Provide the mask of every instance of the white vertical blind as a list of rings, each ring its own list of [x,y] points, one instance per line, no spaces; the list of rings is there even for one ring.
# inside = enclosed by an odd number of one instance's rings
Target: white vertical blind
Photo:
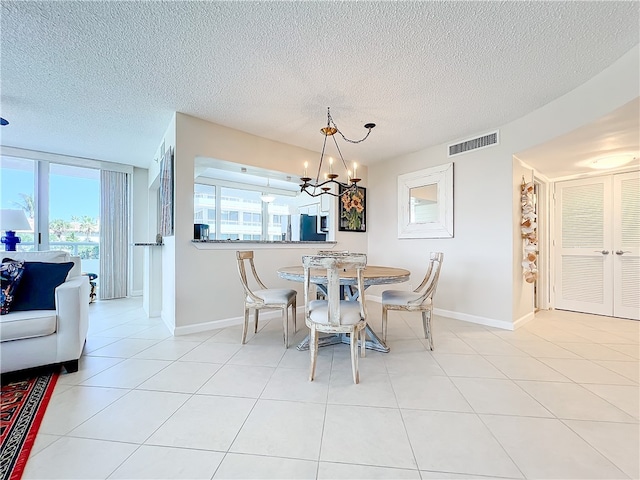
[[[129,175],[126,173],[107,170],[101,170],[100,233],[100,270],[101,274],[99,294],[100,299],[109,299],[127,297],[128,262],[129,198]]]

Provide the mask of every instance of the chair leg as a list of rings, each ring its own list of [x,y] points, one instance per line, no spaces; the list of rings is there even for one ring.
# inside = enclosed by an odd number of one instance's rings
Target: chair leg
[[[245,344],[248,327],[249,309],[245,307],[244,314],[244,319],[242,337],[242,344]]]
[[[256,308],[254,312],[254,333],[257,333],[258,327],[258,323],[259,309]]]
[[[433,341],[431,329],[431,310],[426,310],[422,312],[423,325],[425,337],[428,341],[430,350],[433,350]]]
[[[383,305],[382,310],[382,339],[385,344],[386,344],[387,330],[387,309],[385,305]]]
[[[289,348],[288,322],[289,324],[289,311],[288,306],[285,306],[283,310],[283,332],[285,348]]]
[[[292,304],[292,312],[294,331],[294,336],[296,332],[297,334],[297,321],[296,308],[297,310],[296,302],[296,298],[294,297]]]
[[[358,354],[357,350],[358,344],[358,333],[356,329],[353,329],[350,335],[350,351],[351,355],[352,371],[354,383],[359,384],[358,358]]]
[[[366,346],[366,327],[361,329],[359,334],[360,338],[361,346],[361,357],[365,358]]]
[[[318,333],[315,327],[313,325],[310,329],[309,340],[309,347],[311,363],[310,370],[309,381],[313,381],[315,376],[315,371],[317,358],[318,346]]]

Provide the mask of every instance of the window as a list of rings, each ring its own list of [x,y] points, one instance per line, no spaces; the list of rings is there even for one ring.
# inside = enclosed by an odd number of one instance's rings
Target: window
[[[65,250],[71,254],[80,256],[82,260],[82,268],[86,271],[98,274],[99,265],[99,236],[100,232],[99,211],[100,172],[96,169],[56,164],[51,163],[49,174],[49,222],[48,237],[50,250]],[[76,192],[73,196],[68,195],[70,191]]]
[[[2,156],[0,162],[1,193],[0,198],[1,208],[24,209],[32,229],[30,232],[18,232],[21,242],[17,246],[18,251],[51,250],[64,250],[75,256],[81,256],[83,270],[99,275],[99,249],[100,221],[99,216],[100,186],[100,169],[74,166],[42,160]]]
[[[216,218],[216,194],[215,196],[216,187],[211,185],[195,184],[194,187],[194,223],[208,224],[209,228],[209,232],[210,238],[215,238]]]
[[[1,208],[6,209],[20,209],[24,210],[32,229],[30,232],[17,232],[16,234],[21,240],[21,242],[15,246],[18,251],[33,251],[38,249],[34,241],[35,222],[37,217],[36,198],[34,190],[36,175],[36,170],[37,162],[28,159],[3,156],[0,159],[1,182],[0,195],[0,200]],[[4,231],[0,233],[4,236]]]
[[[280,241],[292,238],[291,237],[291,227],[290,216],[289,212],[293,209],[289,205],[295,205],[295,198],[287,197],[280,197],[268,205],[268,209],[269,213],[267,240],[272,241]],[[296,207],[294,211],[298,211]]]
[[[243,212],[243,224],[246,225],[261,225],[261,214],[257,213],[245,212]]]
[[[290,211],[297,210],[295,197],[277,196],[275,201],[267,204],[260,200],[261,191],[201,184],[195,183],[194,188],[194,223],[207,223],[210,227],[210,239],[225,240],[240,240],[258,241],[263,240],[280,241],[291,237]],[[219,210],[219,219],[215,216]]]
[[[225,224],[236,224],[238,223],[239,211],[224,211],[223,209],[222,214],[222,223]]]
[[[237,240],[239,239],[239,235],[238,234],[234,234],[222,233],[221,232],[219,240]]]

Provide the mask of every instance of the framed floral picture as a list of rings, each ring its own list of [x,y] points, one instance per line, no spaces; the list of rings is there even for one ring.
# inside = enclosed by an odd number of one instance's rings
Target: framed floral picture
[[[339,231],[366,232],[366,188],[360,186],[354,192],[345,193],[346,187],[340,186],[339,192],[341,195],[338,202],[339,218]]]

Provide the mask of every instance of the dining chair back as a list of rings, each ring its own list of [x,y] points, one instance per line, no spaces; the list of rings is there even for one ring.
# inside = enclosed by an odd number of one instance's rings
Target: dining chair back
[[[433,350],[433,339],[431,325],[431,321],[433,306],[433,300],[437,287],[444,255],[442,252],[431,252],[429,266],[424,278],[418,287],[413,292],[394,290],[387,290],[382,292],[382,328],[383,342],[386,342],[387,332],[387,318],[389,310],[406,311],[420,311],[422,315],[424,333],[425,337],[428,341],[430,350]]]
[[[254,333],[257,333],[258,327],[258,318],[260,309],[282,309],[283,325],[283,335],[285,347],[288,348],[289,344],[289,333],[288,329],[289,319],[289,308],[291,306],[294,329],[294,334],[296,330],[296,290],[290,289],[271,289],[266,286],[259,277],[254,264],[254,251],[236,251],[238,272],[244,291],[244,320],[242,338],[242,344],[245,344],[247,335],[249,314],[250,310],[254,309]],[[248,270],[251,272],[253,279],[249,282]],[[258,288],[253,287],[254,283]]]
[[[318,347],[318,333],[350,334],[350,340],[352,371],[354,383],[359,383],[358,361],[357,348],[359,339],[361,346],[361,355],[365,357],[365,341],[366,313],[364,281],[363,272],[366,266],[367,258],[365,254],[346,254],[342,253],[336,255],[324,254],[303,256],[304,281],[305,323],[310,328],[309,343],[311,362],[309,380],[314,381]],[[340,272],[356,271],[357,286],[360,294],[357,300],[349,301],[342,299],[340,284]],[[326,299],[322,300],[312,299],[310,289],[312,275],[326,275]],[[312,269],[320,269],[320,272],[312,272]]]

